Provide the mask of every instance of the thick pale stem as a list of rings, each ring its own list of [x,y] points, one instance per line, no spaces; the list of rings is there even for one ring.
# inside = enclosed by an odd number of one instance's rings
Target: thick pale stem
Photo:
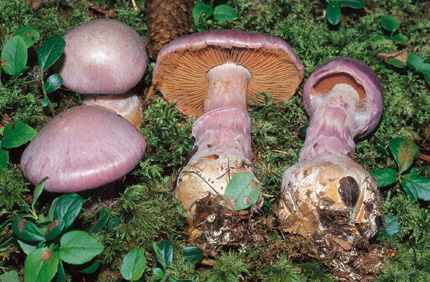
[[[306,139],[300,155],[300,161],[311,160],[325,156],[328,157],[330,156],[354,158],[355,142],[354,143],[355,131],[354,117],[359,100],[358,93],[351,86],[344,84],[338,84],[327,94],[319,99],[324,99],[321,104],[311,116],[311,121],[307,133]]]
[[[209,87],[205,104],[204,113],[223,107],[234,106],[240,108],[242,111],[247,112],[246,101],[246,95],[248,82],[251,77],[250,72],[244,67],[231,63],[227,63],[213,68],[207,74],[209,81]]]

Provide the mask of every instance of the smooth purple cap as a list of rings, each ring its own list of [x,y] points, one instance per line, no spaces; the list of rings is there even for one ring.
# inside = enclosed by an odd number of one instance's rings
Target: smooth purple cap
[[[256,93],[264,91],[273,94],[274,101],[288,101],[296,91],[304,76],[303,65],[290,46],[281,38],[259,33],[236,30],[212,30],[179,37],[163,47],[159,53],[153,73],[153,84],[164,96],[169,101],[177,100],[175,105],[182,113],[192,116],[199,116],[203,113],[203,109],[208,87],[207,72],[212,68],[227,63],[234,63],[242,66],[250,71],[251,78],[248,84],[247,102],[263,102],[263,97],[254,97]],[[212,51],[208,57],[203,56],[210,47]]]
[[[91,189],[113,182],[129,173],[138,163],[143,156],[146,148],[146,143],[142,133],[124,118],[109,110],[96,106],[82,106],[74,107],[56,116],[44,126],[38,134],[30,143],[23,153],[21,159],[21,168],[26,178],[33,184],[38,184],[44,177],[49,176],[45,183],[45,190],[52,192],[68,193]]]
[[[64,38],[66,45],[64,52],[64,63],[59,73],[63,78],[63,84],[71,90],[81,94],[121,94],[127,92],[137,84],[142,78],[146,69],[147,59],[146,50],[143,40],[135,30],[126,24],[112,19],[97,19],[82,24],[76,27],[66,34]]]
[[[361,120],[359,126],[355,131],[357,133],[357,137],[363,137],[373,131],[379,122],[383,111],[383,90],[380,81],[372,69],[362,62],[352,58],[346,57],[338,57],[328,61],[316,68],[306,81],[303,92],[303,103],[307,114],[311,116],[319,104],[316,104],[315,93],[316,95],[315,87],[321,80],[335,74],[346,74],[354,80],[354,84],[360,86],[364,91],[360,99],[361,111],[364,111],[365,120]]]

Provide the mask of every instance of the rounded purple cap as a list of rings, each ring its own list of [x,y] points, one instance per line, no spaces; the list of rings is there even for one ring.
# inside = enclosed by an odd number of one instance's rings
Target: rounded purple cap
[[[135,30],[124,23],[111,19],[97,19],[82,24],[76,27],[66,34],[64,38],[66,45],[64,52],[64,62],[59,74],[63,77],[63,84],[71,90],[81,94],[121,94],[127,92],[137,84],[142,78],[146,69],[147,58],[145,46],[143,40]]]
[[[146,148],[146,143],[142,133],[124,118],[109,110],[96,106],[84,106],[75,107],[63,112],[55,117],[45,125],[24,151],[21,160],[21,167],[25,176],[31,183],[36,184],[45,177],[49,177],[45,183],[45,190],[52,192],[65,193],[76,192],[99,187],[112,182],[127,174],[136,166],[143,156]]]
[[[358,111],[360,111],[360,122],[356,123],[358,127],[355,131],[358,137],[363,137],[373,131],[379,122],[383,111],[383,90],[378,78],[372,69],[362,62],[352,58],[344,57],[340,57],[328,61],[316,68],[307,80],[304,86],[303,97],[303,103],[307,114],[311,116],[319,106],[322,101],[321,99],[315,99],[316,95],[323,96],[328,93],[332,89],[334,85],[341,83],[350,85],[356,90],[359,96],[359,100]]]

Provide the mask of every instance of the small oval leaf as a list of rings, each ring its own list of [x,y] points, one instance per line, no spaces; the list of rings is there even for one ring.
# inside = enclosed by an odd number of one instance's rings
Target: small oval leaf
[[[40,34],[33,28],[29,26],[22,26],[24,27],[18,28],[14,33],[13,31],[13,36],[21,36],[26,44],[27,48],[31,47],[40,37]]]
[[[381,24],[384,29],[390,32],[392,32],[398,29],[399,29],[400,25],[397,19],[391,16],[382,16],[381,19]]]
[[[397,138],[389,141],[389,147],[398,165],[400,173],[402,173],[408,169],[413,163],[419,148],[415,143],[415,142],[411,140],[407,140],[403,138]]]
[[[82,197],[75,193],[73,193],[62,196],[56,205],[53,220],[60,219],[64,222],[64,230],[70,227],[78,215],[82,208],[82,204],[83,202]]]
[[[336,25],[339,23],[341,16],[341,11],[340,7],[338,3],[334,1],[330,1],[327,5],[326,10],[326,17],[328,21],[331,25]]]
[[[12,222],[12,229],[15,235],[20,239],[27,242],[40,242],[45,240],[45,239],[42,233],[36,225],[32,222],[27,220],[27,219],[20,217],[15,217]]]
[[[62,260],[67,263],[72,264],[82,264],[88,262],[103,251],[104,246],[95,239],[85,232],[80,230],[76,230],[65,233],[61,238],[60,242],[59,255]]]
[[[239,173],[233,176],[227,186],[223,198],[234,198],[236,205],[233,207],[236,211],[245,209],[257,202],[260,188],[259,185],[254,182],[254,174],[245,172],[243,173]]]
[[[54,36],[46,40],[40,49],[38,55],[38,59],[39,65],[42,70],[43,71],[50,67],[51,66],[60,58],[64,51],[65,46],[65,42],[64,39],[58,36]]]
[[[237,15],[234,9],[231,7],[227,5],[223,4],[216,6],[214,10],[214,19],[219,20],[217,21],[223,22],[225,21],[230,23],[234,22],[232,21],[237,18]]]
[[[25,70],[28,58],[27,46],[23,39],[19,36],[16,36],[11,39],[5,44],[1,53],[1,65],[6,73],[13,76],[16,76],[20,74]]]
[[[120,272],[124,279],[132,281],[136,281],[140,279],[145,269],[146,263],[146,259],[143,252],[138,248],[135,248],[126,254],[121,265]]]
[[[4,130],[3,134],[3,138],[1,142],[2,147],[7,149],[19,147],[26,143],[30,141],[37,135],[37,131],[27,124],[24,123],[20,120],[16,120],[7,124]]]
[[[204,256],[202,249],[198,247],[194,246],[185,246],[181,251],[181,253],[185,261],[189,261],[195,264],[199,263],[202,260]]]
[[[59,88],[63,83],[63,79],[60,74],[56,73],[48,77],[48,78],[46,81],[44,86],[47,93],[48,94],[53,92]]]
[[[200,19],[202,18],[204,20],[208,19],[211,15],[213,13],[213,9],[209,6],[206,4],[202,2],[197,2],[199,3],[196,3],[193,9],[192,14],[194,21],[194,23],[197,27],[200,23]],[[203,17],[202,15],[203,13]]]
[[[39,248],[34,251],[26,257],[24,264],[24,282],[48,282],[52,280],[56,273],[58,268],[59,259],[58,254],[47,248]]]

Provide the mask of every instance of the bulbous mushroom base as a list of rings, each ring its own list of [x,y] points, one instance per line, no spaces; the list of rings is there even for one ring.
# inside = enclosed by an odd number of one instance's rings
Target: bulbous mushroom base
[[[279,217],[282,230],[287,233],[288,240],[297,244],[302,254],[315,258],[327,266],[340,281],[366,281],[362,272],[356,262],[361,255],[369,255],[370,241],[377,233],[382,222],[382,203],[376,181],[358,164],[349,158],[338,160],[328,159],[313,161],[303,161],[293,166],[284,172],[279,209]],[[375,266],[374,271],[382,270],[382,263],[379,257],[379,268]]]

